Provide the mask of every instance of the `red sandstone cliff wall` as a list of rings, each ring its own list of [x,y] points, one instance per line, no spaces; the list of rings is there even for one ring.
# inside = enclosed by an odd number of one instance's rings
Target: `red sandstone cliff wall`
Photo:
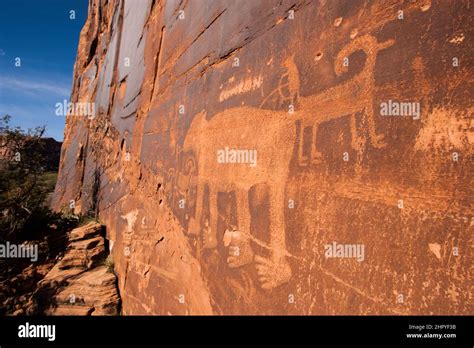
[[[107,229],[118,273],[124,314],[473,314],[470,274],[472,267],[472,130],[473,8],[469,1],[352,1],[252,0],[118,1],[92,0],[78,49],[72,102],[94,102],[98,113],[94,119],[68,116],[59,177],[53,201],[56,210],[71,205],[78,214],[96,210]],[[410,116],[383,116],[383,106],[414,102]],[[327,256],[332,243],[358,246],[359,255],[342,254],[345,258]],[[232,163],[232,150],[248,150],[240,160],[244,163]]]

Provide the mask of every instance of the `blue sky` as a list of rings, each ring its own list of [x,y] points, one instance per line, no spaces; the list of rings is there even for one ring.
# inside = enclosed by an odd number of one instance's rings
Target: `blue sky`
[[[80,31],[85,22],[87,14],[88,0],[1,0],[0,5],[0,115],[9,114],[13,117],[12,124],[26,129],[46,125],[46,135],[62,141],[65,120],[64,116],[55,116],[55,104],[65,99],[69,101],[72,83],[73,69],[76,56]],[[21,58],[21,67],[15,67],[15,57]],[[75,20],[70,19],[70,10],[75,11]]]

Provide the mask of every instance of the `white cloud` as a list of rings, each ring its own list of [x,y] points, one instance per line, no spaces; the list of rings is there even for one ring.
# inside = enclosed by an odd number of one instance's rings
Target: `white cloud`
[[[37,95],[42,95],[46,94],[59,96],[64,97],[69,97],[71,92],[71,87],[57,81],[38,80],[28,79],[21,79],[9,77],[0,77],[0,85],[2,90],[8,90],[24,92]]]

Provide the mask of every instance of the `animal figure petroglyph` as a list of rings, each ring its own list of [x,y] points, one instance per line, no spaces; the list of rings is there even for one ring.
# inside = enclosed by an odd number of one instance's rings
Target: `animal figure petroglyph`
[[[183,148],[184,151],[193,151],[197,161],[198,170],[195,218],[190,220],[189,233],[201,233],[200,224],[205,184],[209,186],[210,226],[204,230],[203,244],[204,248],[215,248],[217,244],[217,193],[235,191],[238,210],[238,231],[228,231],[224,237],[224,244],[230,247],[228,261],[228,265],[233,268],[240,267],[255,261],[261,277],[262,287],[269,289],[288,281],[291,275],[291,271],[286,260],[285,225],[284,213],[285,185],[288,173],[288,166],[291,159],[296,138],[294,126],[290,132],[287,127],[295,122],[287,112],[278,112],[247,107],[240,107],[223,111],[207,121],[205,113],[196,114],[188,131]],[[270,248],[272,255],[270,259],[255,256],[250,245],[250,225],[251,221],[248,192],[255,184],[266,184],[270,191]],[[233,149],[255,149],[258,154],[258,164],[253,167],[243,163],[218,163],[217,152],[227,147]],[[261,128],[262,134],[255,134]]]
[[[188,233],[202,234],[204,248],[215,248],[217,244],[217,222],[218,218],[217,197],[218,192],[235,192],[237,204],[238,231],[227,231],[224,235],[224,245],[229,247],[228,265],[233,268],[240,267],[255,261],[258,275],[263,289],[272,289],[290,280],[291,272],[287,259],[290,255],[287,251],[285,237],[285,186],[297,136],[296,120],[302,123],[299,136],[298,157],[301,166],[308,163],[302,152],[303,132],[306,125],[313,125],[312,159],[319,162],[321,155],[316,150],[316,140],[317,126],[323,122],[351,115],[352,146],[357,149],[360,141],[356,134],[355,123],[355,113],[363,110],[367,118],[372,146],[383,147],[382,137],[376,134],[372,106],[372,95],[374,84],[374,69],[377,52],[393,44],[393,39],[380,44],[374,37],[367,35],[355,39],[340,51],[336,59],[335,72],[339,75],[348,69],[342,65],[343,58],[347,57],[358,50],[363,50],[367,56],[364,68],[350,80],[314,96],[306,97],[298,97],[299,83],[298,71],[291,56],[283,65],[288,69],[285,75],[291,103],[297,98],[299,102],[298,117],[286,111],[278,111],[247,107],[239,107],[226,110],[215,115],[208,121],[204,111],[195,116],[189,128],[183,147],[183,151],[194,153],[198,169],[195,217],[190,220]],[[270,217],[270,241],[268,247],[272,256],[265,258],[254,254],[251,243],[264,244],[250,234],[251,217],[248,196],[249,189],[256,184],[265,184],[269,189]],[[258,154],[258,164],[254,167],[240,163],[218,163],[217,152],[226,148],[255,150]],[[207,184],[209,191],[210,225],[201,231],[204,189]],[[284,97],[284,92],[280,85],[277,92],[280,97]]]
[[[348,81],[328,89],[314,96],[304,97],[299,98],[299,109],[304,116],[300,118],[301,123],[298,152],[298,163],[302,166],[306,166],[309,162],[307,156],[303,156],[303,135],[305,127],[312,124],[311,133],[311,163],[320,163],[322,156],[316,147],[318,127],[321,123],[349,115],[352,139],[351,144],[353,149],[360,150],[363,139],[358,134],[356,124],[356,112],[363,111],[367,121],[371,145],[377,148],[384,147],[383,135],[376,133],[373,109],[373,92],[375,83],[374,72],[377,54],[381,50],[393,45],[394,40],[388,40],[379,44],[374,36],[364,35],[353,40],[339,52],[336,58],[334,70],[338,76],[348,71],[348,66],[344,64],[344,59],[359,50],[365,51],[366,57],[365,65],[362,70]]]

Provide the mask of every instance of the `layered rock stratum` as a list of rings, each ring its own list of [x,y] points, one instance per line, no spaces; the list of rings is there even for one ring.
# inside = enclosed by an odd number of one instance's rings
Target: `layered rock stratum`
[[[212,1],[90,0],[88,17],[80,36],[71,101],[75,103],[95,103],[96,117],[67,116],[58,181],[52,203],[55,210],[70,209],[82,215],[94,211],[105,226],[118,277],[123,314],[472,314],[472,214],[473,12],[471,1],[388,1],[218,0]]]
[[[116,285],[117,281],[113,271],[113,265],[105,262],[107,253],[106,242],[102,234],[103,227],[95,221],[70,231],[68,237],[67,250],[54,266],[38,284],[38,288],[33,296],[41,312],[48,315],[118,315],[120,311],[120,299]]]
[[[105,232],[103,226],[96,222],[90,222],[65,233],[52,229],[46,239],[39,244],[41,259],[35,261],[27,267],[21,267],[22,263],[2,262],[2,276],[0,280],[0,301],[3,314],[14,315],[120,315],[120,300],[113,262],[108,256],[108,243],[104,236]],[[25,243],[32,244],[33,240]]]

